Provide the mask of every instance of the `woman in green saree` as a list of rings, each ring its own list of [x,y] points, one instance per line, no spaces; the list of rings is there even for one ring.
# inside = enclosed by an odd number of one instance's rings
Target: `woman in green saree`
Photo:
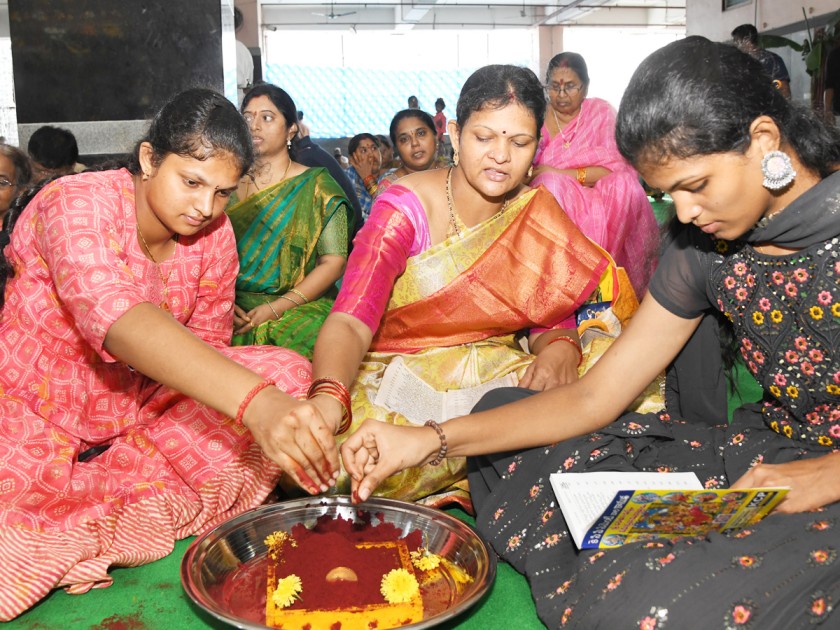
[[[292,349],[310,359],[318,331],[331,308],[336,294],[336,283],[342,276],[346,262],[353,212],[341,188],[324,168],[309,168],[292,160],[292,142],[298,132],[296,108],[292,99],[283,89],[270,84],[261,84],[251,89],[243,99],[242,112],[251,130],[256,156],[255,168],[242,181],[227,210],[236,235],[240,266],[236,287],[233,345],[274,345]]]

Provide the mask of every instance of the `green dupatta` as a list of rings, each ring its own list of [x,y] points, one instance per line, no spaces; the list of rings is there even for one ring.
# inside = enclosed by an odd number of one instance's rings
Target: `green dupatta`
[[[353,213],[341,188],[324,168],[310,168],[303,173],[254,194],[242,201],[233,198],[227,210],[236,236],[240,265],[236,286],[236,303],[246,311],[276,298],[297,285],[315,267],[319,256],[330,254],[347,257]],[[310,358],[317,333],[330,310],[336,294],[334,287],[320,298],[284,312],[279,320],[265,322],[252,331],[233,337],[233,345],[274,345],[290,348]]]

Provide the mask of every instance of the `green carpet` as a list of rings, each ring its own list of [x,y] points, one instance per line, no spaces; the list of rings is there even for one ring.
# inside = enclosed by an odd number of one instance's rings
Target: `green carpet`
[[[62,591],[56,591],[34,608],[3,627],[24,630],[82,630],[156,630],[164,628],[179,630],[223,629],[229,627],[192,604],[180,586],[180,561],[192,539],[178,541],[173,553],[159,561],[137,568],[111,570],[115,583],[106,589],[95,589],[83,595],[71,596]],[[508,565],[499,562],[496,581],[489,592],[476,606],[440,627],[479,630],[506,626],[520,630],[540,629],[545,628],[537,618],[526,580]],[[449,509],[450,514],[471,524],[473,519],[460,509]]]

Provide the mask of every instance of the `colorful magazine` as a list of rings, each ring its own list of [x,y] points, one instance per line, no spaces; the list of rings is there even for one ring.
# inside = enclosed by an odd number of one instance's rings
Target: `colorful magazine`
[[[740,529],[755,523],[771,512],[785,498],[788,488],[704,489],[694,473],[591,472],[587,473],[555,473],[550,476],[551,483],[574,541],[580,549],[611,548],[632,542],[661,538],[702,537],[711,532],[726,532]]]

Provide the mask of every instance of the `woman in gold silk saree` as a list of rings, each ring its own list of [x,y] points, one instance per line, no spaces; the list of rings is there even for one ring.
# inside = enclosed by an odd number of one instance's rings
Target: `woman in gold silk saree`
[[[404,260],[405,270],[397,277],[380,320],[369,311],[372,300],[385,282],[378,270],[410,225],[422,225],[425,217],[416,194],[397,184],[381,195],[369,219],[357,238],[341,295],[334,309],[374,323],[377,331],[351,388],[353,429],[368,417],[391,423],[422,425],[425,419],[410,400],[411,418],[376,401],[385,371],[398,359],[406,370],[437,392],[472,388],[511,375],[517,383],[534,357],[519,345],[520,332],[535,328],[574,327],[575,310],[593,294],[604,276],[615,272],[608,256],[578,231],[549,193],[542,189],[528,191],[488,220]],[[390,478],[377,489],[379,495],[437,506],[454,501],[470,510],[464,458],[448,458],[438,467],[411,468]],[[349,492],[349,480],[344,472],[337,482],[337,492]]]

